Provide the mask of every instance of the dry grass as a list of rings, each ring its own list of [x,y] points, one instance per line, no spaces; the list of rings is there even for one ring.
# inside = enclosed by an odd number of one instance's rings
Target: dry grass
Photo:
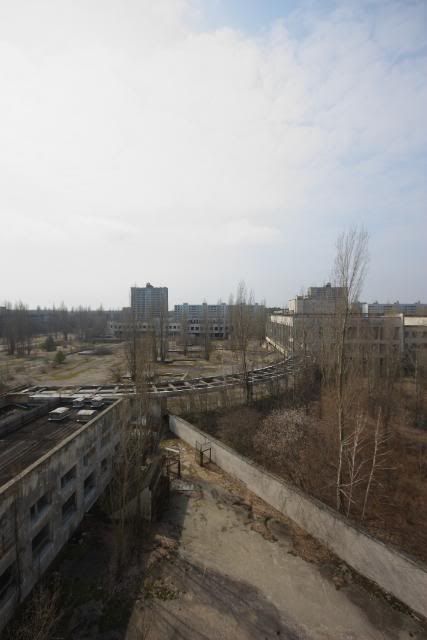
[[[405,383],[407,398],[401,403],[397,402],[389,425],[390,436],[387,442],[386,468],[378,471],[368,500],[365,518],[361,524],[362,507],[366,486],[366,480],[354,489],[350,518],[364,527],[375,536],[426,562],[427,558],[427,432],[415,428],[411,423],[410,402],[410,385]],[[256,446],[260,429],[266,413],[255,406],[214,413],[198,417],[200,426],[242,454],[254,460],[334,508],[337,449],[337,444],[334,400],[332,394],[323,393],[321,408],[318,400],[309,404],[310,430],[308,437],[302,438],[298,446],[290,449],[282,448],[281,457],[276,454],[281,445],[277,441],[277,434],[271,445],[272,455]],[[363,454],[366,458],[368,467],[372,452],[375,417],[367,417],[367,438]]]

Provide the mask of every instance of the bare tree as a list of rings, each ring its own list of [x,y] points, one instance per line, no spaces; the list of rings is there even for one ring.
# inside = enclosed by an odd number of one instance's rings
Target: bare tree
[[[183,351],[183,355],[186,356],[188,352],[188,311],[185,305],[180,316],[180,323],[181,331],[180,329],[181,339],[181,343]]]
[[[8,355],[23,355],[25,354],[30,355],[32,348],[32,342],[34,330],[33,324],[27,306],[20,301],[13,306],[7,302],[3,311],[2,328],[3,337],[7,346]]]
[[[254,331],[255,337],[259,342],[261,346],[265,340],[266,334],[267,313],[265,299],[259,305],[254,306]]]
[[[124,315],[124,326],[126,327],[124,332],[125,342],[125,357],[128,368],[129,374],[132,380],[135,382],[137,370],[137,354],[140,335],[140,328],[136,312],[133,308],[129,313]]]
[[[334,277],[335,285],[340,288],[335,317],[334,361],[333,366],[335,377],[338,452],[336,484],[336,508],[341,511],[342,503],[343,463],[344,444],[346,436],[346,423],[349,398],[349,374],[354,361],[350,356],[347,339],[347,335],[351,313],[355,303],[358,299],[363,284],[368,262],[368,234],[363,230],[352,229],[338,238],[334,269]]]
[[[250,372],[249,351],[250,343],[254,336],[255,325],[254,308],[254,297],[252,292],[248,293],[245,282],[241,281],[237,288],[235,301],[232,307],[232,344],[237,353],[239,358],[240,370],[243,376],[246,394],[246,401],[250,402],[252,395],[252,386],[250,382]]]
[[[68,341],[68,337],[70,329],[70,315],[68,310],[63,301],[58,311],[58,325],[63,335],[64,341]]]
[[[389,435],[383,431],[381,417],[382,419],[381,410],[379,408],[374,435],[374,443],[369,472],[365,490],[361,518],[362,521],[365,517],[368,501],[372,488],[374,482],[377,481],[377,476],[379,471],[386,469],[387,458],[389,453],[387,445],[389,439]]]
[[[360,410],[356,418],[354,431],[344,440],[344,451],[346,455],[348,468],[347,473],[348,478],[346,483],[341,484],[342,494],[346,497],[347,501],[346,516],[349,517],[351,508],[354,501],[354,490],[364,481],[363,471],[366,461],[365,459],[360,460],[362,450],[366,443],[366,416]]]
[[[159,347],[159,353],[161,361],[163,362],[167,359],[169,346],[168,341],[168,332],[169,316],[167,304],[167,298],[164,294],[162,289],[161,294],[161,299],[159,311],[158,325]]]
[[[203,346],[204,358],[209,361],[212,349],[211,330],[211,325],[208,306],[205,300],[203,304],[202,320],[203,342]]]
[[[54,637],[52,633],[59,622],[62,615],[60,604],[60,598],[61,594],[59,581],[56,577],[50,584],[46,581],[37,585],[25,604],[21,615],[8,626],[5,631],[5,640],[49,640]]]

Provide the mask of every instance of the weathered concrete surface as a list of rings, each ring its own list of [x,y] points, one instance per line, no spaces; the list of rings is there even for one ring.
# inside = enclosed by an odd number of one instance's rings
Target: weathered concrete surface
[[[413,619],[391,608],[388,603],[367,592],[349,576],[324,548],[218,468],[202,469],[194,463],[194,452],[185,446],[183,466],[184,483],[172,496],[170,506],[158,528],[158,537],[162,539],[165,553],[162,560],[148,569],[145,584],[145,603],[136,606],[128,628],[126,640],[145,638],[152,640],[256,640],[272,639],[349,640],[420,639],[427,637]]]
[[[105,409],[89,422],[75,429],[61,441],[50,440],[46,437],[46,452],[10,480],[0,487],[0,582],[3,576],[12,574],[7,589],[0,592],[0,631],[11,617],[16,605],[26,597],[79,525],[84,515],[104,491],[111,478],[114,447],[119,441],[120,434],[117,428],[118,420],[118,402]],[[38,432],[36,437],[30,433],[27,440],[22,441],[24,453],[39,443],[32,438],[42,438]],[[64,504],[74,496],[74,503],[68,513],[63,511]],[[46,534],[40,545],[33,544],[44,530]],[[32,514],[32,510],[42,497],[42,507]],[[61,481],[72,469],[73,473],[66,482]],[[12,453],[16,444],[12,441],[10,448]],[[91,477],[92,481],[88,486],[84,482]]]
[[[289,517],[306,531],[318,539],[357,571],[375,582],[418,613],[427,618],[427,572],[425,566],[377,540],[346,522],[344,518],[318,501],[299,491],[276,476],[267,472],[248,459],[244,458],[229,448],[178,417],[170,416],[170,429],[176,435],[192,446],[196,447],[196,442],[210,441],[212,445],[212,459],[218,466],[240,480],[257,495],[282,513]]]

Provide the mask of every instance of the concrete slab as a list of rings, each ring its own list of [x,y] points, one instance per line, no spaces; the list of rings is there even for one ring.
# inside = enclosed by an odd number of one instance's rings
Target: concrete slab
[[[182,450],[183,480],[192,484],[196,490],[187,494],[173,493],[169,508],[159,526],[159,535],[175,541],[176,551],[152,569],[146,581],[144,602],[135,608],[128,630],[127,640],[135,640],[144,634],[152,640],[202,640],[285,639],[342,640],[403,640],[427,638],[424,628],[411,617],[393,608],[384,600],[365,590],[329,552],[217,468],[201,469],[194,464],[194,451],[180,444]]]

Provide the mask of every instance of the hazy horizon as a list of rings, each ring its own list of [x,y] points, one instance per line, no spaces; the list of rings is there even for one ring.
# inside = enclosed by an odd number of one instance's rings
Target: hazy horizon
[[[128,305],[129,287],[147,283],[169,287],[169,304],[226,301],[242,278],[268,306],[282,306],[301,290],[330,281],[337,236],[353,226],[364,226],[370,237],[370,264],[361,299],[365,301],[427,301],[426,263],[427,127],[427,3],[392,0],[357,1],[235,0],[72,0],[35,2],[18,0],[0,5],[0,218],[2,231],[0,302],[22,300],[32,308],[57,305],[117,308]]]

